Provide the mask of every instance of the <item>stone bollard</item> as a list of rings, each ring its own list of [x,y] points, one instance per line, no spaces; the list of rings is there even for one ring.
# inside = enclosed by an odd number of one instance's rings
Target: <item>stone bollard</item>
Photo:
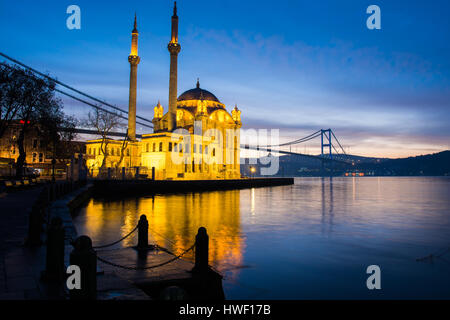
[[[31,246],[38,246],[42,244],[40,236],[42,225],[42,209],[37,205],[33,205],[32,209],[29,216],[29,221],[28,236],[26,241],[26,245]]]
[[[141,215],[138,224],[138,243],[137,248],[140,249],[146,249],[149,247],[148,244],[148,230],[149,224],[146,215]]]
[[[42,190],[39,196],[38,201],[43,205],[41,206],[46,207],[48,205],[49,199],[48,187],[46,185]]]
[[[57,183],[56,182],[54,186],[55,190],[55,199],[58,199],[60,196],[60,185]]]
[[[47,233],[47,242],[46,265],[46,269],[44,275],[45,278],[49,280],[62,281],[64,278],[65,271],[64,270],[64,260],[65,238],[65,232],[61,218],[55,216],[52,220]]]
[[[137,167],[136,166],[135,179],[139,179],[140,174],[140,170],[139,169],[141,168]]]
[[[47,184],[44,188],[45,198],[45,205],[46,205],[52,201],[51,194],[51,190],[49,186]]]
[[[56,198],[55,191],[55,187],[54,183],[51,183],[49,187],[49,196],[50,202],[55,200]]]
[[[76,265],[80,268],[81,274],[81,289],[74,289],[70,290],[70,299],[77,300],[95,300],[97,295],[97,280],[96,276],[97,262],[97,253],[93,250],[91,239],[87,236],[80,236],[75,241],[73,250],[70,255],[70,265]]]
[[[209,270],[208,262],[209,248],[209,237],[207,231],[205,227],[200,227],[196,236],[195,247],[195,265],[192,271],[197,272],[205,272]]]

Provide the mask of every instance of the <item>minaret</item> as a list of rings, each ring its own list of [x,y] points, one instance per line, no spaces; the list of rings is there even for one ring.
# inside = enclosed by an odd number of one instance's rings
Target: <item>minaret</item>
[[[134,141],[136,140],[136,102],[137,80],[137,67],[140,61],[140,57],[138,55],[138,32],[137,28],[136,13],[135,15],[134,24],[134,28],[132,31],[132,42],[130,55],[128,56],[128,60],[130,64],[130,74],[129,97],[128,125],[128,136],[129,140]]]
[[[177,92],[177,58],[180,51],[181,47],[178,43],[178,20],[176,2],[175,0],[172,19],[171,40],[168,45],[168,49],[170,53],[170,69],[169,92],[169,100],[168,123],[168,131],[172,131],[176,129]]]

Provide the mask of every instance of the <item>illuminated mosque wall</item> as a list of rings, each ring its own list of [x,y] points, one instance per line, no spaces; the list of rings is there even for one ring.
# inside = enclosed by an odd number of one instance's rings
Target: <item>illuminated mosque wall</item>
[[[154,109],[154,116],[152,120],[154,132],[150,134],[143,134],[140,141],[136,139],[136,110],[137,70],[140,59],[138,55],[138,35],[136,16],[132,33],[132,47],[128,60],[130,64],[130,76],[128,130],[128,136],[129,142],[125,150],[125,157],[121,157],[119,152],[122,142],[117,140],[109,139],[106,151],[107,159],[102,168],[138,168],[150,178],[161,180],[169,179],[173,180],[182,179],[194,180],[205,179],[241,179],[240,168],[240,144],[241,112],[236,105],[230,114],[225,106],[213,93],[201,88],[198,80],[195,88],[186,91],[177,97],[178,54],[182,50],[178,40],[178,17],[175,3],[172,19],[172,30],[171,39],[168,45],[170,57],[169,104],[166,114],[162,105],[158,102]],[[87,144],[87,164],[90,174],[97,176],[105,155],[101,147],[102,140],[89,140]]]

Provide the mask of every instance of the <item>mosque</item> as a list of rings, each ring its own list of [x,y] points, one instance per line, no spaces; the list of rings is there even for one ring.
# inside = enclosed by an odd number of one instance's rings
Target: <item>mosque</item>
[[[171,39],[168,45],[168,50],[170,54],[170,73],[168,110],[164,114],[164,107],[159,103],[154,107],[153,128],[153,133],[143,134],[139,141],[136,136],[136,113],[137,71],[140,60],[138,53],[138,35],[136,15],[132,32],[131,54],[127,57],[130,65],[129,105],[127,137],[125,140],[105,139],[90,140],[86,142],[87,158],[86,165],[93,176],[105,171],[123,171],[133,169],[141,173],[145,173],[148,178],[159,180],[173,180],[236,179],[241,178],[240,169],[240,145],[241,111],[235,106],[231,113],[226,110],[226,106],[212,93],[200,87],[198,79],[195,87],[177,96],[177,59],[182,47],[178,42],[178,21],[177,10],[175,1],[173,12],[171,30]]]

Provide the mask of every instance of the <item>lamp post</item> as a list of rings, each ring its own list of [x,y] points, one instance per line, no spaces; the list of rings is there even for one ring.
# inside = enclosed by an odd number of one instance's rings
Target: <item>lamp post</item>
[[[256,168],[255,167],[251,167],[250,169],[251,173],[251,177],[253,178],[256,171]]]
[[[52,166],[52,182],[55,182],[55,167],[56,161],[54,157],[51,162]]]

